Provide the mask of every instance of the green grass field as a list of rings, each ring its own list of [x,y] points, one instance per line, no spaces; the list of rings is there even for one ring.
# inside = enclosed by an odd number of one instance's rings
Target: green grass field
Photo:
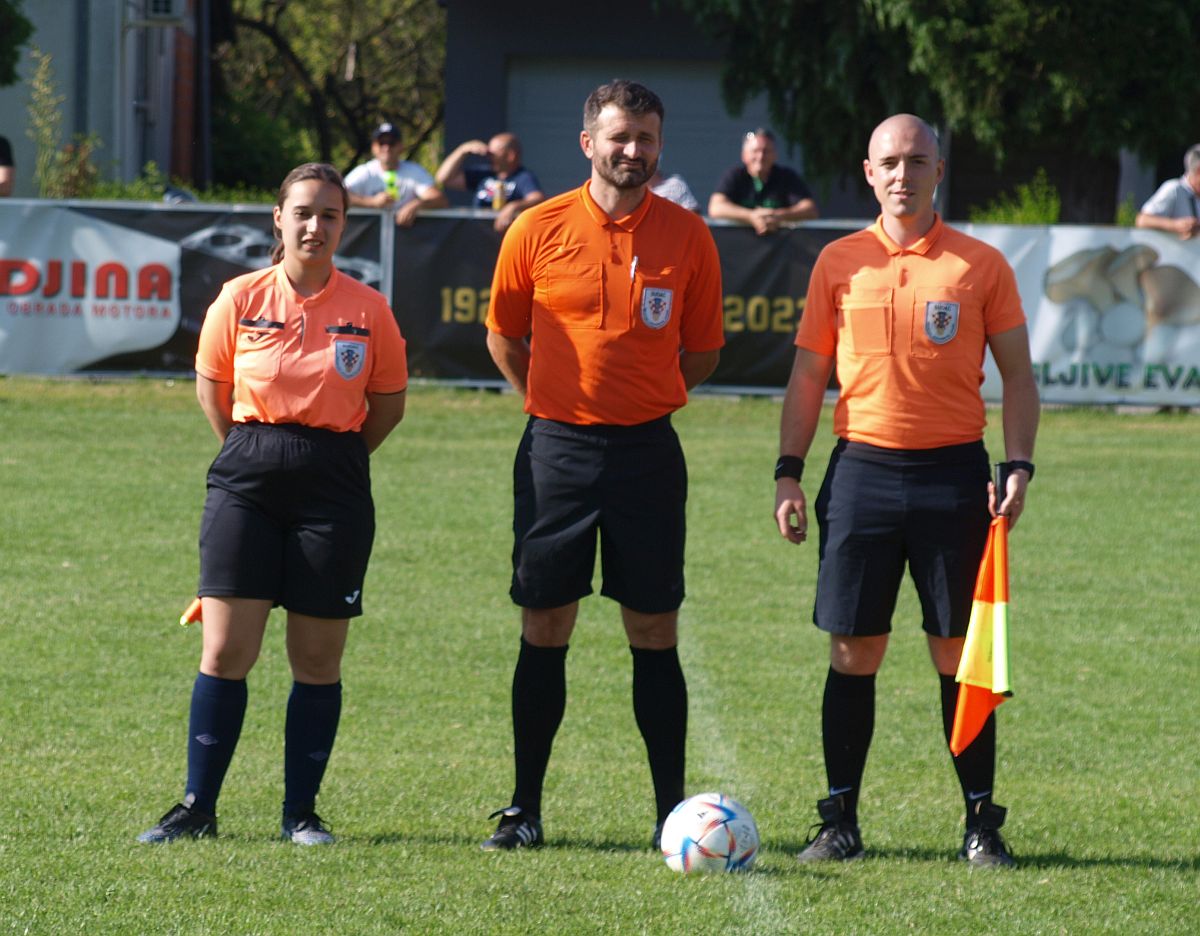
[[[290,683],[277,619],[250,682],[250,711],[220,805],[221,839],[144,847],[133,839],[182,795],[188,701],[200,635],[175,623],[196,586],[196,534],[206,468],[217,447],[187,383],[6,380],[0,389],[0,934],[291,933],[1186,933],[1200,931],[1200,767],[1197,762],[1200,657],[1195,506],[1200,500],[1200,417],[1073,410],[1045,412],[1027,513],[1012,537],[1011,656],[1016,697],[1001,708],[997,799],[1010,808],[1006,837],[1022,865],[1011,873],[973,872],[952,859],[961,841],[961,802],[937,718],[937,687],[906,585],[890,654],[879,680],[879,713],[860,814],[870,859],[845,867],[800,867],[791,856],[803,845],[824,785],[818,722],[827,640],[810,625],[816,547],[784,544],[771,519],[778,402],[701,396],[675,418],[690,463],[689,596],[681,614],[681,649],[690,690],[689,790],[718,789],[742,799],[757,816],[765,849],[750,875],[690,879],[672,873],[647,847],[653,820],[648,770],[630,706],[630,661],[613,604],[597,597],[585,602],[568,661],[570,698],[545,791],[546,848],[535,853],[480,854],[489,811],[507,804],[511,786],[509,686],[519,630],[508,596],[511,458],[524,420],[514,395],[415,388],[406,420],[372,463],[380,526],[366,591],[367,614],[350,631],[342,728],[318,807],[340,838],[335,848],[306,850],[277,842],[284,706]],[[822,458],[814,454],[809,486],[818,485]],[[815,452],[832,442],[826,423]]]

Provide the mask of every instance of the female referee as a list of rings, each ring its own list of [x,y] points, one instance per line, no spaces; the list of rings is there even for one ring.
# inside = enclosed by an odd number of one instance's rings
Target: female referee
[[[209,470],[200,534],[200,585],[204,644],[191,700],[185,797],[138,840],[153,843],[217,835],[216,802],[239,736],[247,701],[246,679],[259,654],[270,609],[277,604],[287,609],[286,646],[294,680],[286,715],[282,838],[300,845],[330,844],[334,838],[314,810],[317,793],[333,746],[341,708],[340,666],[351,617],[361,615],[363,583],[375,531],[368,458],[404,416],[407,371],[404,340],[384,297],[335,269],[333,259],[346,223],[348,195],[341,177],[331,165],[308,163],[293,170],[282,183],[273,213],[277,240],[273,266],[229,280],[205,315],[196,362],[198,401],[223,447]]]

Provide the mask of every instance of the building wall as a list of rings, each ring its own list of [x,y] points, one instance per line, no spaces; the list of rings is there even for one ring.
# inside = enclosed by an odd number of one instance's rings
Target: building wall
[[[13,146],[17,172],[15,196],[34,197],[35,146],[28,136],[30,95],[29,80],[36,69],[29,51],[34,46],[50,55],[58,94],[63,96],[62,115],[64,143],[79,135],[95,134],[103,145],[94,157],[105,176],[134,179],[148,158],[165,170],[173,169],[171,141],[176,116],[172,103],[176,65],[176,32],[190,40],[191,30],[170,26],[149,28],[129,25],[141,19],[142,0],[44,0],[23,4],[23,13],[34,26],[34,32],[19,61],[19,83],[0,90],[0,131]],[[181,5],[190,23],[192,0]],[[190,113],[179,116],[190,124]]]
[[[663,170],[681,173],[704,206],[722,172],[738,162],[741,138],[747,130],[770,123],[764,96],[751,101],[739,116],[728,113],[720,93],[721,47],[700,34],[686,15],[674,9],[656,10],[651,3],[616,0],[592,7],[535,0],[521,5],[518,17],[483,0],[447,0],[447,37],[445,143],[447,151],[466,139],[485,138],[502,130],[514,130],[525,143],[525,162],[537,175],[548,193],[558,192],[584,182],[589,170],[578,143],[583,100],[595,86],[617,76],[641,81],[662,96],[666,111]],[[873,209],[857,188],[823,190],[814,184],[824,217],[873,215]],[[780,161],[803,171],[802,151],[783,150]]]
[[[616,0],[587,7],[551,0],[531,0],[516,7],[498,7],[485,0],[443,0],[447,10],[446,147],[509,128],[526,137],[526,161],[550,192],[578,184],[587,176],[577,142],[582,101],[592,87],[614,76],[640,79],[660,93],[666,106],[664,170],[683,174],[703,205],[722,170],[737,163],[740,133],[768,121],[765,100],[752,101],[740,117],[727,114],[719,90],[721,47],[698,32],[689,18],[665,0],[656,4]],[[970,208],[985,204],[1031,178],[1035,169],[1043,165],[1060,190],[1065,208],[1092,221],[1111,223],[1117,200],[1128,197],[1139,207],[1160,180],[1181,170],[1156,174],[1134,160],[1113,158],[1081,178],[1081,167],[1046,152],[1011,160],[1001,171],[969,141],[956,139],[940,201],[950,219],[965,219]],[[810,177],[824,218],[873,218],[878,207],[861,179],[857,156],[848,157],[845,178],[827,183]],[[803,172],[802,152],[789,152],[780,159]],[[1191,140],[1182,140],[1180,154]]]

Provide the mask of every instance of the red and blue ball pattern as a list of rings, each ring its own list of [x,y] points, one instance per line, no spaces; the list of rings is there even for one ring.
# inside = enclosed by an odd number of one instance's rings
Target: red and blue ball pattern
[[[661,843],[664,860],[671,869],[684,873],[745,871],[751,867],[759,851],[759,834],[752,815],[741,803],[723,794],[710,792],[696,795],[678,804],[671,812],[664,824]]]

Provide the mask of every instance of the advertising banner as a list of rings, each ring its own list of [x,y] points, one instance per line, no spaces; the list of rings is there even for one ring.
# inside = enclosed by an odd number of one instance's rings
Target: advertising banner
[[[0,199],[0,373],[69,373],[79,371],[189,371],[193,366],[200,327],[206,310],[228,278],[268,265],[273,241],[270,207],[181,206],[129,203],[23,201]],[[336,264],[346,272],[380,289],[384,285],[379,215],[369,213],[351,215]]]
[[[411,228],[395,231],[393,308],[408,343],[410,372],[416,376],[445,379],[501,379],[486,351],[484,323],[490,297],[491,278],[501,238],[487,221],[469,216],[424,218]],[[792,361],[792,340],[802,311],[811,267],[822,246],[846,231],[834,228],[796,228],[763,239],[741,226],[713,226],[712,231],[721,259],[724,294],[723,309],[726,345],[710,385],[779,388],[786,384]]]
[[[1200,243],[1148,230],[1087,226],[1017,227],[990,225],[963,228],[1000,249],[1014,268],[1029,324],[1032,356],[1042,399],[1047,402],[1200,406]],[[999,382],[991,361],[985,391],[989,399],[999,399]]]
[[[761,388],[782,388],[787,382],[795,352],[793,341],[803,310],[812,267],[823,246],[849,231],[829,226],[796,227],[761,238],[746,226],[712,226],[712,230],[722,262],[723,308],[726,343],[717,369],[709,383],[721,385]]]
[[[415,377],[464,380],[502,380],[485,347],[486,330],[484,326],[490,297],[490,283],[501,239],[489,219],[476,218],[469,212],[440,212],[435,216],[422,217],[410,228],[396,227],[394,243],[392,307],[407,343],[409,373]]]
[[[106,357],[151,350],[167,344],[180,326],[180,252],[177,244],[104,219],[84,216],[64,207],[33,205],[5,217],[9,222],[0,236],[0,296],[4,302],[0,323],[0,357],[5,371],[68,372],[82,369]]]
[[[205,311],[226,279],[267,264],[272,243],[270,208],[263,206],[191,206],[0,199],[0,373],[67,373],[81,371],[190,371]],[[1200,244],[1156,232],[1113,227],[964,225],[962,229],[1000,249],[1014,268],[1029,324],[1032,359],[1044,402],[1200,406]],[[466,210],[430,212],[410,228],[396,228],[387,212],[352,211],[337,260],[338,267],[387,294],[407,340],[412,375],[443,380],[500,381],[486,350],[484,325],[493,268],[501,237],[492,228],[491,213]],[[746,227],[716,223],[712,228],[722,263],[726,346],[710,385],[774,392],[786,384],[812,266],[825,243],[865,225],[861,222],[816,222],[760,238]],[[998,402],[1001,385],[990,356],[985,365],[984,397]]]

